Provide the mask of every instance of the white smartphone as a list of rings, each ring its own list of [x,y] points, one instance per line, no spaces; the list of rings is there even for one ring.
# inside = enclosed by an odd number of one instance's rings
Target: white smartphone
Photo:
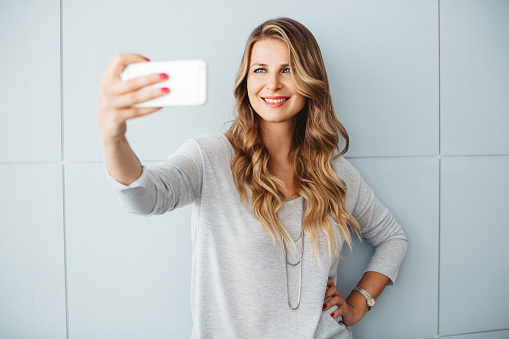
[[[168,80],[157,84],[145,87],[141,90],[166,87],[170,89],[169,94],[132,106],[135,107],[154,107],[177,106],[194,106],[203,105],[206,101],[206,64],[204,60],[194,59],[190,60],[179,60],[155,62],[145,62],[130,64],[125,69],[120,75],[122,81],[150,74],[165,73],[169,76]]]

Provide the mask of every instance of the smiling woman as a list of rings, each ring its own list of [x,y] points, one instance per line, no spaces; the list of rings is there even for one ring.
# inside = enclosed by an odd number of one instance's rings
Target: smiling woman
[[[351,244],[351,233],[359,234],[358,223],[344,206],[346,186],[331,165],[331,160],[347,152],[349,139],[345,129],[335,116],[325,68],[318,45],[312,34],[302,24],[290,19],[283,18],[266,22],[255,29],[249,38],[238,74],[234,93],[237,100],[238,117],[226,135],[236,152],[232,165],[232,172],[239,192],[245,197],[244,183],[248,185],[253,194],[253,211],[269,234],[279,234],[290,241],[288,234],[276,215],[283,201],[291,200],[300,195],[306,198],[307,211],[303,226],[309,233],[313,248],[317,251],[318,224],[327,235],[329,255],[338,255],[334,239],[338,230],[346,243]],[[282,103],[268,103],[266,97],[278,95],[288,99]],[[258,159],[262,166],[254,167],[251,159]],[[328,220],[330,215],[339,227],[333,227]],[[346,145],[340,150],[339,145],[342,140]]]
[[[292,19],[280,18],[264,22],[255,29],[248,40],[235,84],[236,117],[226,134],[200,136],[188,141],[164,163],[143,167],[125,138],[126,120],[156,112],[157,108],[133,108],[135,104],[168,94],[157,89],[142,91],[138,89],[163,81],[160,75],[154,74],[121,82],[117,75],[129,64],[146,60],[141,55],[118,55],[103,76],[100,97],[99,121],[105,160],[111,183],[126,210],[140,214],[162,214],[188,204],[194,204],[192,221],[193,249],[192,290],[193,338],[352,338],[350,327],[362,319],[386,285],[394,282],[407,247],[405,234],[391,213],[383,206],[352,165],[341,156],[348,150],[348,135],[335,115],[325,69],[318,45],[312,35],[303,25]],[[343,243],[351,244],[354,236],[362,236],[377,249],[364,275],[346,300],[335,287],[338,264]]]

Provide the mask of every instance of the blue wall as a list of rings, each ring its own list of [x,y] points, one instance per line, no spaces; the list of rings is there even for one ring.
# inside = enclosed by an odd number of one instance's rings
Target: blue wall
[[[3,1],[0,5],[0,103],[0,338],[187,338],[192,326],[190,303],[191,244],[189,225],[190,206],[163,216],[146,218],[123,213],[105,179],[96,118],[100,77],[116,52],[140,53],[155,61],[185,58],[204,58],[209,66],[208,104],[194,108],[166,108],[157,114],[128,123],[128,138],[140,158],[146,163],[163,160],[185,140],[198,134],[222,132],[232,115],[234,79],[247,36],[256,25],[271,17],[290,16],[302,22],[313,32],[323,51],[338,116],[350,133],[352,145],[348,157],[405,228],[411,245],[395,285],[387,288],[375,307],[354,329],[357,338],[509,338],[509,293],[509,246],[509,132],[509,0],[398,0],[293,2],[289,0],[248,2],[232,1],[69,1]],[[339,272],[340,290],[346,295],[355,286],[373,249],[359,243],[352,252],[346,250]]]

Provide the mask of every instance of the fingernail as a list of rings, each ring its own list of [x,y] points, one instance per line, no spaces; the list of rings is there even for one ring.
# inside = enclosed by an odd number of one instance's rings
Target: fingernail
[[[147,61],[149,61],[151,60],[145,57],[143,58]]]
[[[331,313],[330,316],[333,317],[335,316],[335,313]]]
[[[325,305],[324,303],[323,306],[322,310],[325,310],[327,307],[326,303]]]
[[[165,92],[169,92],[169,89],[165,87],[161,88],[161,91],[167,93]]]
[[[164,73],[162,73],[159,75],[161,79],[165,79],[168,78],[168,75]]]

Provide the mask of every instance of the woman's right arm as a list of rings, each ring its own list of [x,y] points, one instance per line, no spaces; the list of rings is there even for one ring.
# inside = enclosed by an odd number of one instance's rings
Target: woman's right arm
[[[128,186],[141,176],[143,167],[126,139],[126,121],[153,113],[162,108],[134,108],[133,105],[168,94],[169,89],[154,89],[139,91],[144,87],[167,80],[167,74],[153,74],[124,81],[120,80],[119,74],[130,64],[149,61],[142,56],[135,54],[118,54],[112,61],[102,77],[99,95],[99,105],[98,120],[104,156],[105,165],[110,175],[117,181]]]

